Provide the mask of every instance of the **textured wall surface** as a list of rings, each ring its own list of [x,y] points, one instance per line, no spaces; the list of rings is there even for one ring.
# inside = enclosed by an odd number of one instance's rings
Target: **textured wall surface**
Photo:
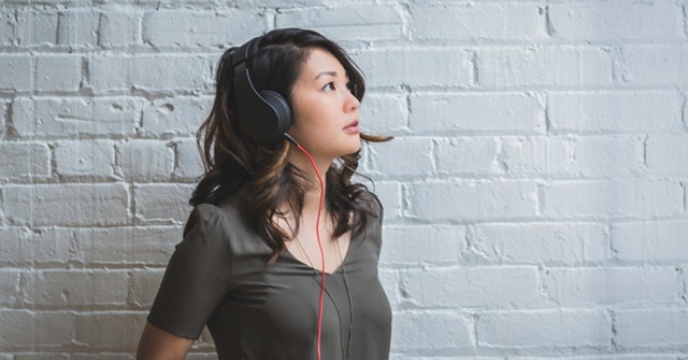
[[[675,360],[688,359],[688,213],[686,207],[688,176],[688,20],[688,0],[605,1],[541,0],[428,1],[416,0],[246,0],[132,0],[3,0],[0,9],[0,359],[130,359],[165,266],[190,211],[186,201],[201,170],[193,137],[212,100],[214,67],[222,50],[275,27],[311,27],[340,42],[364,70],[369,86],[361,117],[366,130],[397,136],[395,141],[366,149],[362,171],[375,179],[375,189],[387,207],[381,276],[394,310],[392,359],[566,359]],[[215,358],[208,334],[193,347],[192,359]]]

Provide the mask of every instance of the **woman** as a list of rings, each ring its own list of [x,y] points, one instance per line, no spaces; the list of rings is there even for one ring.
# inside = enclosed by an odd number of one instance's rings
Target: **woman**
[[[222,55],[217,72],[215,101],[209,118],[200,126],[199,137],[207,170],[189,201],[194,207],[186,225],[182,242],[178,244],[169,264],[142,334],[137,355],[139,359],[182,359],[207,323],[220,359],[303,359],[388,359],[392,311],[376,274],[381,242],[382,205],[363,185],[350,182],[357,165],[361,141],[384,141],[390,138],[365,135],[359,130],[359,106],[364,93],[364,79],[341,48],[315,31],[279,28]]]

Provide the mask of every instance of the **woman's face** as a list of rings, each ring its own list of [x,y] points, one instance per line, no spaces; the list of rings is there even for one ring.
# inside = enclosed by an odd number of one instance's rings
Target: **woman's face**
[[[315,157],[332,160],[337,157],[358,151],[360,147],[359,108],[361,103],[349,90],[349,79],[341,63],[328,51],[317,48],[311,50],[302,68],[301,73],[293,88],[291,100],[294,121],[288,133]]]

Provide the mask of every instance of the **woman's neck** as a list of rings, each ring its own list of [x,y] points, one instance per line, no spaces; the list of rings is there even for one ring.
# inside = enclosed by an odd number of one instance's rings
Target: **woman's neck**
[[[312,164],[309,160],[306,155],[302,153],[299,149],[292,147],[288,156],[288,160],[292,166],[296,167],[308,180],[305,185],[303,211],[317,211],[321,194],[321,186],[316,172]],[[333,160],[320,158],[314,156],[313,160],[322,178],[322,191],[326,192],[326,174]]]

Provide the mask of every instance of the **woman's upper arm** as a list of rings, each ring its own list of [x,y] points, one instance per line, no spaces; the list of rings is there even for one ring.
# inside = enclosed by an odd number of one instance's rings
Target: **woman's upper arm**
[[[186,355],[194,340],[178,336],[158,328],[147,322],[145,326],[138,345],[136,360],[168,360],[185,359]]]
[[[228,234],[225,230],[224,218],[217,207],[205,204],[196,207],[190,215],[182,242],[177,245],[168,265],[148,316],[146,325],[141,337],[137,354],[139,359],[183,359],[194,340],[199,337],[205,324],[217,307],[225,298],[229,288],[229,279],[231,275],[231,257]]]

